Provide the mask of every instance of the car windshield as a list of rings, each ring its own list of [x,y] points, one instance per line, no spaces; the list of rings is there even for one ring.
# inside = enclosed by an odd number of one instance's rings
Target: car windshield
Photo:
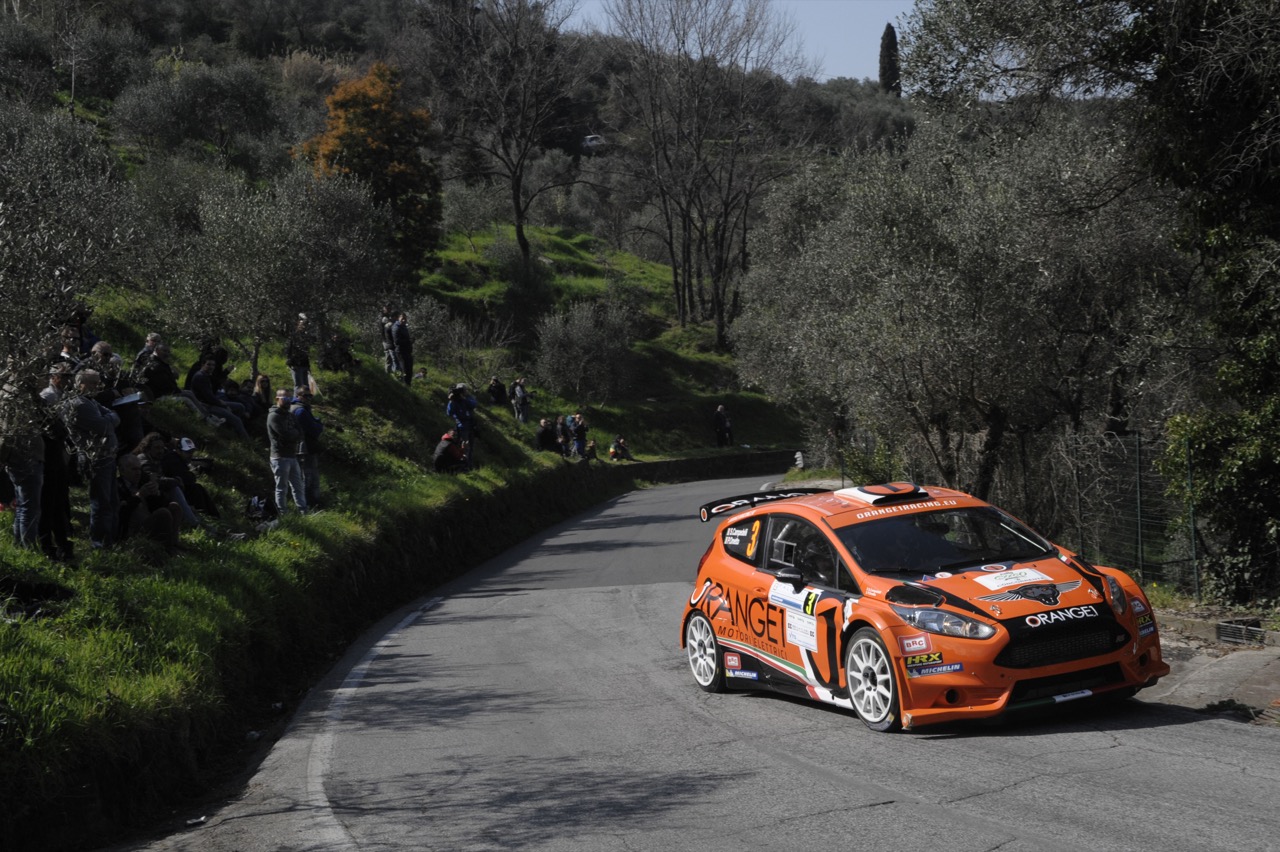
[[[1041,558],[1056,552],[1050,543],[1017,521],[992,507],[973,507],[893,516],[847,526],[835,531],[862,570],[877,574],[934,574],[940,571],[953,571],[990,563],[1019,562]]]

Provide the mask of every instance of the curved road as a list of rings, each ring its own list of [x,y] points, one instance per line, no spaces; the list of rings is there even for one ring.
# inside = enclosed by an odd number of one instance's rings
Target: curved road
[[[1000,726],[954,726],[896,735],[873,734],[850,714],[790,699],[748,694],[707,695],[694,686],[678,645],[678,616],[712,529],[695,518],[699,504],[756,489],[759,479],[668,486],[629,494],[530,540],[383,622],[317,687],[243,793],[199,826],[131,850],[244,850],[760,850],[805,848],[989,850],[1280,850],[1280,732],[1137,699],[1109,712],[1085,712]]]

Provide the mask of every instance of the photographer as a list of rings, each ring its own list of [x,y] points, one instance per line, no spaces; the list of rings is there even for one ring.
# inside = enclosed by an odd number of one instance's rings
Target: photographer
[[[178,547],[178,516],[180,509],[176,503],[164,503],[159,478],[145,473],[142,461],[137,455],[127,454],[120,457],[118,464],[118,488],[120,497],[118,539],[124,540],[139,532],[163,545],[171,552]]]

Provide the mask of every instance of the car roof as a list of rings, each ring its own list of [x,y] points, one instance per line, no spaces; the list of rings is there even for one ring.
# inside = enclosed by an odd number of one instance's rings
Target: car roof
[[[714,501],[701,507],[700,513],[704,521],[717,517],[731,518],[757,510],[796,512],[825,520],[831,527],[835,528],[897,514],[936,510],[941,505],[987,505],[982,501],[957,490],[935,486],[922,486],[912,483],[896,482],[829,490],[805,488],[762,492]]]

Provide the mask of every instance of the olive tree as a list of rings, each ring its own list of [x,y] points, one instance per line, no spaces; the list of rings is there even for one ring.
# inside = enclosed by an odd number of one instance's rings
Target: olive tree
[[[101,143],[92,127],[58,113],[36,113],[21,105],[0,101],[0,197],[0,346],[8,391],[0,397],[0,419],[11,427],[31,421],[37,414],[35,395],[46,383],[50,355],[56,355],[59,330],[76,311],[83,309],[99,285],[125,280],[132,272],[135,208],[133,195],[108,148]]]
[[[966,138],[939,118],[921,127],[903,152],[852,157],[834,174],[812,171],[775,200],[775,216],[746,286],[746,310],[735,328],[745,376],[802,407],[817,399],[830,407],[811,418],[823,428],[841,420],[904,444],[912,468],[985,497],[1029,457],[1021,451],[1062,430],[1124,430],[1133,421],[1154,416],[1140,390],[1153,376],[1174,368],[1165,345],[1174,296],[1187,286],[1188,264],[1172,247],[1174,225],[1166,201],[1150,188],[1131,187],[1121,200],[1112,196],[1129,163],[1123,142],[1065,114],[1042,136]]]
[[[537,344],[534,371],[540,382],[565,398],[577,401],[603,403],[629,386],[634,372],[634,360],[631,347],[635,339],[636,314],[625,302],[607,299],[599,301],[579,301],[560,311],[542,318],[537,325]]]
[[[196,212],[199,218],[199,233],[167,285],[166,324],[194,339],[231,339],[250,358],[252,371],[256,374],[258,353],[265,342],[284,338],[302,312],[333,316],[365,302],[384,285],[387,256],[385,236],[389,229],[385,210],[374,206],[366,186],[356,179],[343,177],[318,178],[302,165],[258,190],[228,175],[201,191]]]

